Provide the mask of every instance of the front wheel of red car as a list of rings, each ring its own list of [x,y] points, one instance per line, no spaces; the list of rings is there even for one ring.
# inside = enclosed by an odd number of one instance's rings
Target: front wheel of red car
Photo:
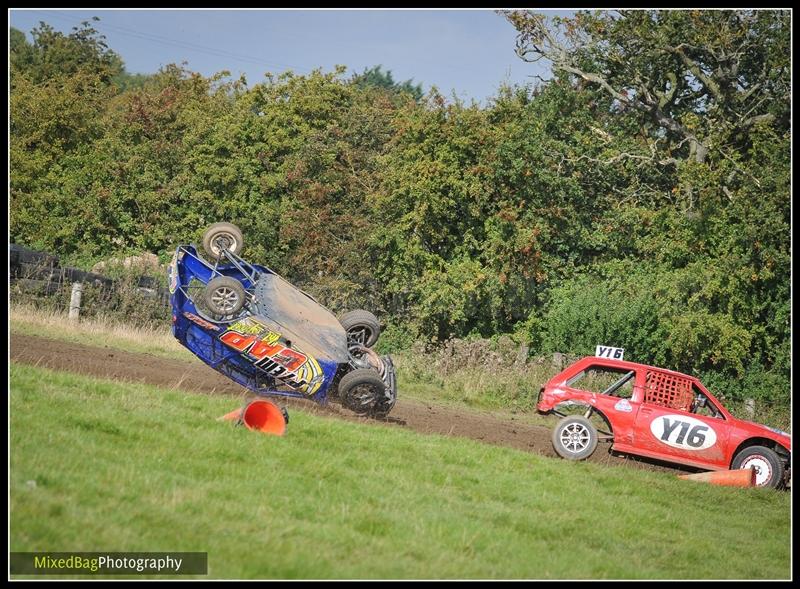
[[[596,428],[589,420],[581,416],[569,416],[562,419],[553,431],[552,438],[552,444],[557,454],[563,458],[570,460],[583,460],[591,456],[597,447],[598,437]]]
[[[756,471],[756,479],[755,486],[760,487],[779,488],[783,483],[785,469],[784,464],[780,457],[772,449],[761,446],[750,446],[739,452],[732,461],[731,470],[751,468]]]

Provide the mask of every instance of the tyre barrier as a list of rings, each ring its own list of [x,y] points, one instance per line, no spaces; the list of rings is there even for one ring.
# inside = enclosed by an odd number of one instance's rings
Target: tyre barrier
[[[9,283],[15,287],[15,292],[25,292],[51,296],[58,293],[64,285],[78,282],[100,288],[112,290],[118,285],[115,280],[106,276],[72,267],[60,266],[59,257],[14,244],[9,244]],[[169,302],[170,293],[166,287],[162,287],[157,277],[144,275],[137,278],[135,289],[144,298],[158,300],[166,306]]]

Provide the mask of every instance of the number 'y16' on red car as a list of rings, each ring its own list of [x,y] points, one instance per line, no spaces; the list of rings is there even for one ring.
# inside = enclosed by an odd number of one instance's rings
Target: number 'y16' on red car
[[[537,408],[540,412],[563,416],[553,432],[552,441],[556,452],[565,459],[581,460],[589,457],[595,450],[599,441],[611,442],[614,451],[710,470],[752,468],[756,470],[756,486],[779,488],[790,481],[791,436],[785,432],[736,418],[694,377],[661,368],[609,358],[587,356],[571,365],[547,382],[540,391]],[[586,407],[582,415],[566,415],[561,411],[570,406]],[[610,431],[595,426],[590,418],[598,414]]]

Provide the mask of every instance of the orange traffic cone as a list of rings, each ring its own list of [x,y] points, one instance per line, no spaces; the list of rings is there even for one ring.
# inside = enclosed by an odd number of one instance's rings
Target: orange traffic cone
[[[235,410],[230,412],[216,419],[219,421],[231,421],[240,419],[242,412],[242,408]]]
[[[756,475],[755,469],[749,469],[728,470],[704,472],[677,476],[682,479],[708,483],[723,486],[746,487],[751,487],[755,485]]]
[[[261,400],[256,400],[247,405],[243,411],[242,416],[242,420],[245,426],[249,429],[263,432],[264,433],[282,436],[285,432],[286,428],[286,421],[284,415],[278,406],[269,401]]]
[[[235,421],[246,426],[248,429],[259,431],[263,433],[280,436],[284,435],[286,428],[286,419],[284,414],[279,407],[270,401],[262,400],[255,400],[248,404],[244,407],[230,412],[218,418],[218,420]]]

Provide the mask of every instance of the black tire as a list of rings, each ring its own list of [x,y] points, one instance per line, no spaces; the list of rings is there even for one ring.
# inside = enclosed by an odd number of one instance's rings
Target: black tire
[[[551,441],[557,454],[563,458],[570,460],[584,460],[591,456],[597,447],[598,437],[596,428],[588,419],[582,416],[569,416],[562,419],[553,430]]]
[[[208,227],[203,235],[202,242],[203,249],[210,258],[216,261],[222,258],[222,249],[225,248],[234,254],[238,255],[242,250],[244,245],[242,232],[236,225],[225,222],[215,223]]]
[[[9,256],[10,266],[13,268],[21,264],[27,264],[38,267],[49,267],[51,268],[59,266],[59,258],[47,253],[34,250],[15,244],[9,244]]]
[[[761,446],[750,446],[739,452],[734,458],[731,465],[731,470],[736,470],[746,468],[755,468],[756,472],[756,486],[776,489],[781,487],[784,482],[784,478],[785,468],[783,460],[772,449]]]
[[[244,287],[240,281],[234,278],[226,276],[218,276],[207,283],[203,293],[203,299],[206,305],[213,314],[220,316],[229,316],[234,315],[240,311],[246,302],[246,292]]]
[[[385,418],[391,411],[395,404],[396,400],[396,396],[391,396],[393,397],[386,398],[378,402],[373,409],[369,414],[372,418],[380,419]]]
[[[356,369],[344,375],[339,382],[338,391],[339,398],[344,406],[355,413],[361,415],[379,416],[386,405],[386,387],[380,376],[376,371],[368,369]]]
[[[377,341],[380,335],[380,324],[377,318],[369,311],[359,309],[348,312],[341,316],[340,322],[347,333],[348,341],[360,344],[366,347],[372,347]]]

